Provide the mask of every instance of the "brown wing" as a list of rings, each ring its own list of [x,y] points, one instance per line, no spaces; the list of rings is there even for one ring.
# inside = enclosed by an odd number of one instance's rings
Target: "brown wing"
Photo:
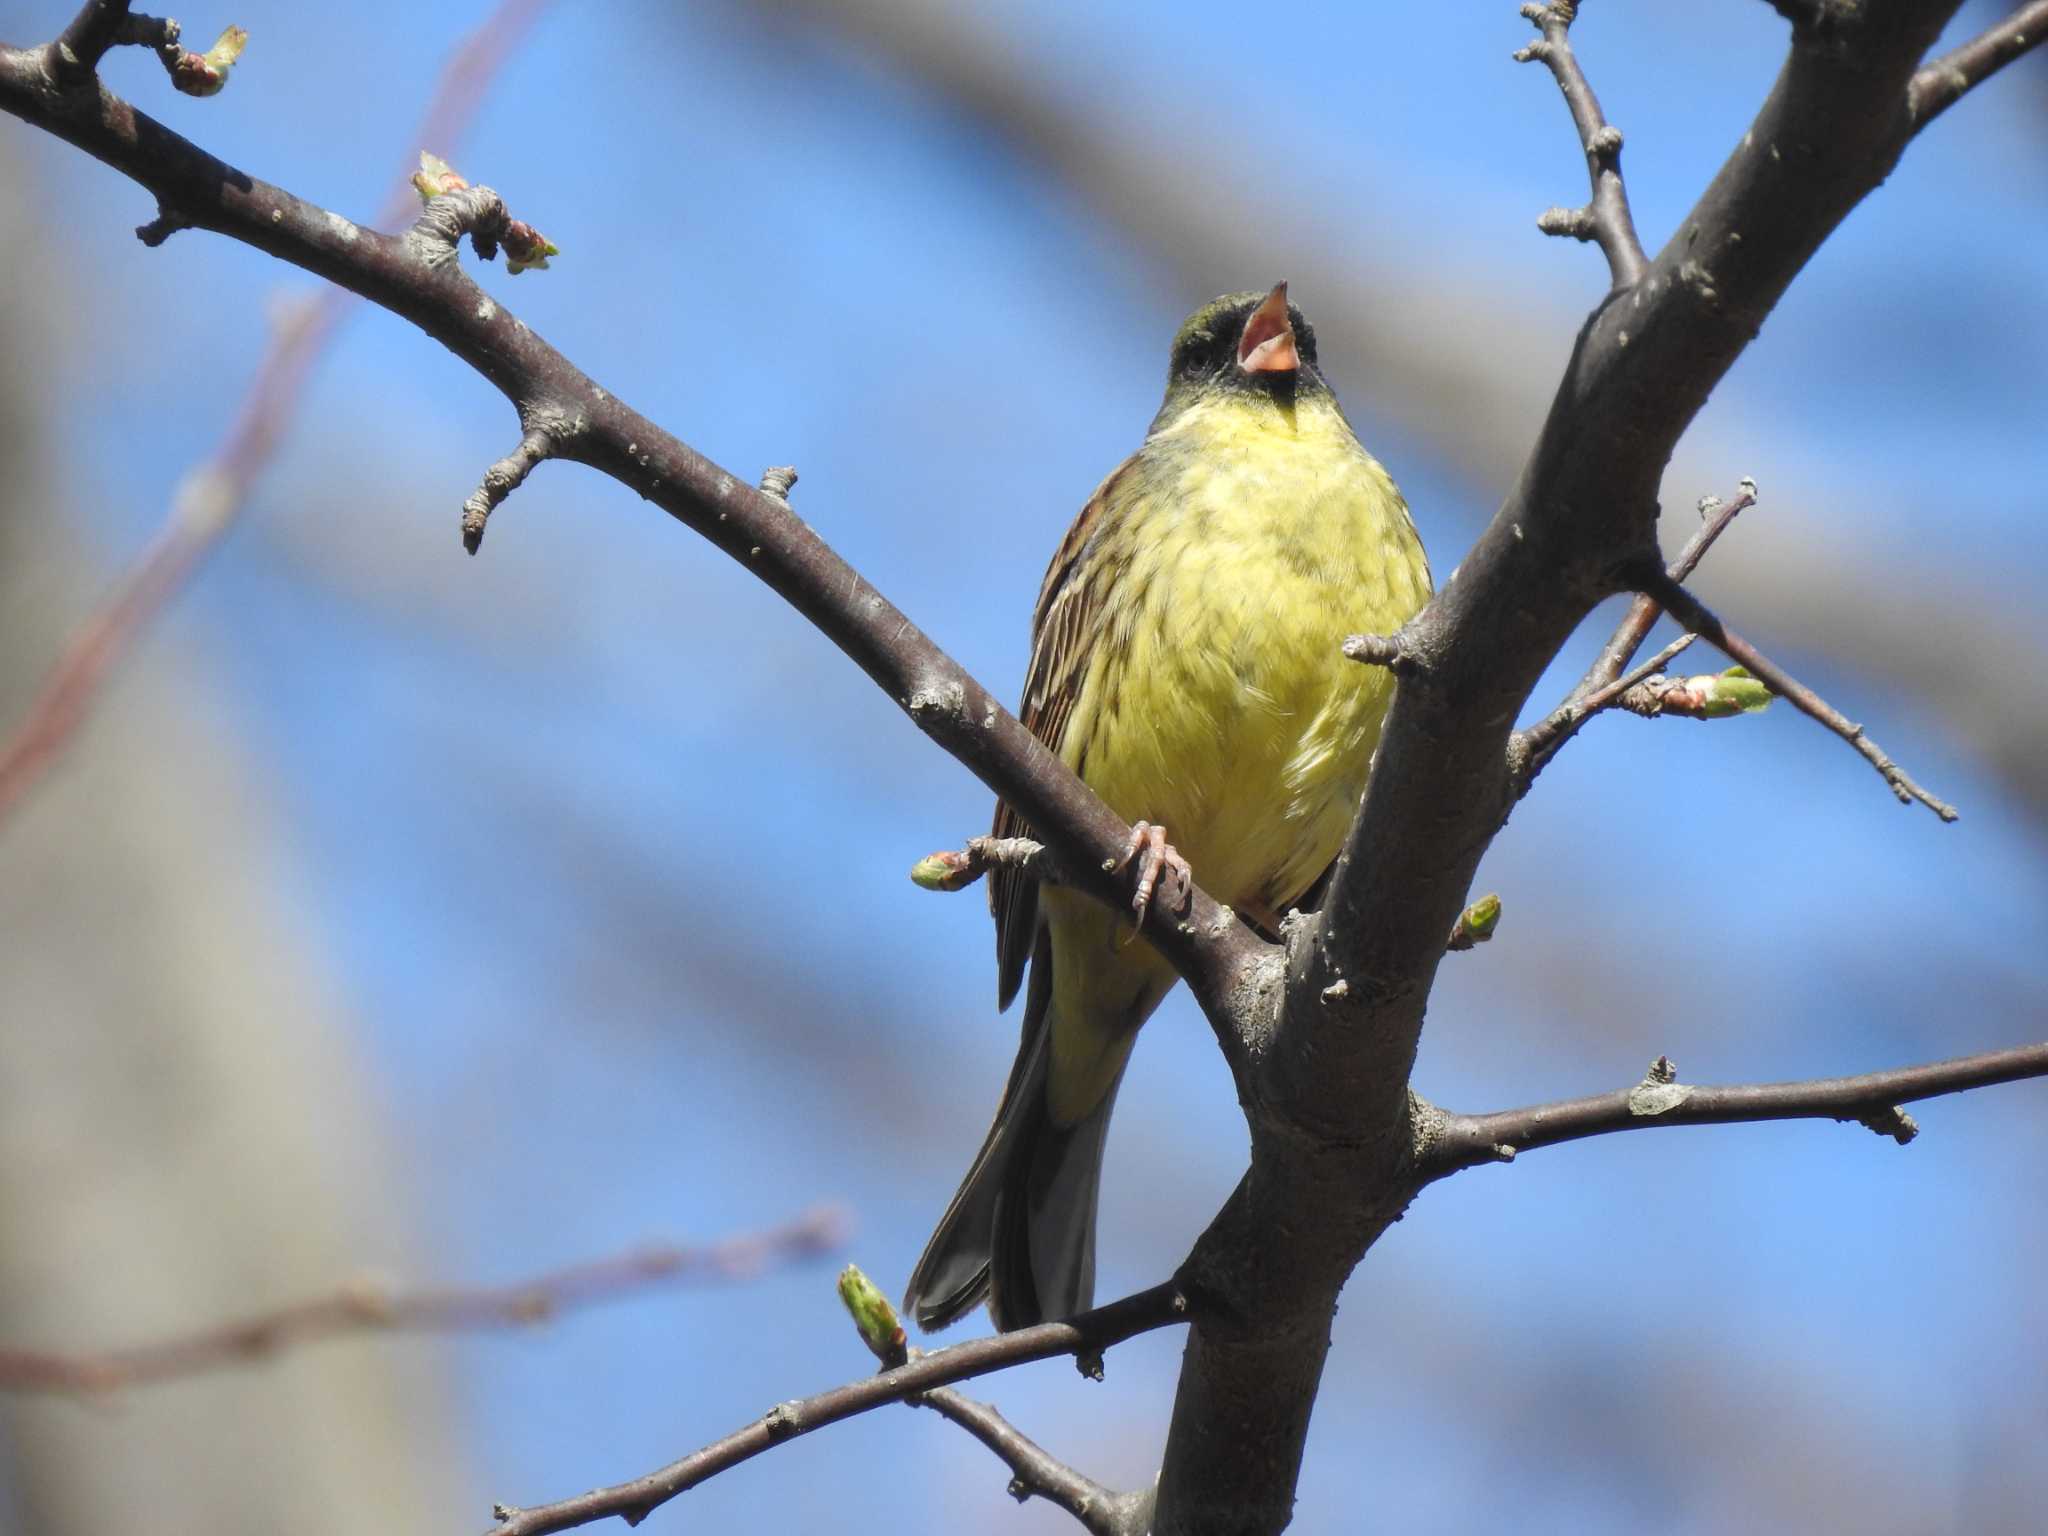
[[[1101,529],[1114,489],[1135,463],[1135,456],[1121,463],[1098,487],[1066,533],[1047,570],[1034,613],[1032,653],[1020,712],[1020,721],[1056,754],[1061,750],[1084,672],[1101,591],[1085,579],[1089,549]],[[1037,913],[1037,881],[1000,867],[989,876],[989,900],[996,925],[1000,1007],[1007,1008],[1017,992],[1033,947]],[[1031,829],[1017,811],[998,799],[992,831],[996,837],[1033,836]]]

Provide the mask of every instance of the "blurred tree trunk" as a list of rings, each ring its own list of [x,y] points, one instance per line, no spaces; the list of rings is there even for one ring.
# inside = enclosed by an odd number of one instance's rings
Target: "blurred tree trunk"
[[[276,852],[262,797],[198,670],[152,639],[64,762],[0,835],[0,1344],[87,1351],[175,1333],[249,1309],[327,1291],[368,1264],[399,1259],[408,1216],[391,1206],[393,1152],[340,1009],[273,893]],[[436,1351],[416,1340],[345,1343],[124,1397],[110,1413],[56,1398],[0,1398],[0,1528],[56,1536],[115,1532],[403,1532],[443,1527],[464,1496]],[[39,414],[66,347],[91,344],[63,327],[96,323],[23,239],[14,241],[0,306],[0,478],[0,723],[17,721],[47,666],[106,585],[73,544],[70,508],[54,499],[55,425]],[[0,145],[0,229],[27,226],[22,166]]]

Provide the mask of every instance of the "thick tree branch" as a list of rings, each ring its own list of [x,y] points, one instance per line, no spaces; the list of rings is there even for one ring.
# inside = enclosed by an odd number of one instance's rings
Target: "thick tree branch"
[[[1960,812],[1921,787],[1865,734],[1862,726],[1851,721],[1736,634],[1728,630],[1713,612],[1669,578],[1660,576],[1647,583],[1646,593],[1662,606],[1801,711],[1852,745],[1883,777],[1901,803],[1921,802],[1945,822],[1957,821]]]
[[[1516,479],[1528,447],[1527,421],[1540,418],[1556,380],[1544,377],[1528,304],[1518,284],[1464,280],[1398,265],[1395,249],[1324,248],[1299,211],[1312,200],[1268,177],[1219,191],[1212,169],[1230,138],[1172,116],[1134,112],[1111,91],[1075,93],[1065,70],[1021,67],[1000,12],[923,0],[754,0],[748,11],[781,41],[790,22],[821,30],[902,74],[1060,181],[1160,273],[1164,291],[1209,292],[1265,267],[1274,248],[1294,248],[1295,291],[1310,295],[1324,354],[1344,379],[1344,400],[1356,411],[1395,424],[1467,485],[1495,489]],[[1858,571],[1839,549],[1795,541],[1727,576],[1745,611],[1772,613],[1774,627],[1811,635],[1873,686],[1951,727],[2039,821],[2048,822],[2048,777],[2035,723],[2048,718],[2048,673],[2002,666],[1995,659],[2032,644],[2000,610],[1977,607],[1932,565],[1880,611],[1861,595],[1882,571]],[[1683,441],[1673,467],[1710,463],[1735,451],[1710,421]],[[1814,16],[1822,0],[1785,1],[1780,10]],[[1904,605],[1934,620],[1910,623]]]
[[[779,498],[744,484],[605,391],[479,288],[445,252],[440,236],[384,236],[224,164],[89,80],[71,91],[57,88],[44,64],[49,50],[0,49],[0,108],[54,134],[136,180],[183,224],[228,235],[344,287],[412,322],[483,375],[515,404],[524,432],[541,432],[556,453],[609,474],[704,536],[792,604],[883,688],[923,731],[1024,814],[1088,892],[1116,905],[1129,901],[1134,877],[1117,874],[1130,829],[990,694],[861,577]],[[1225,1002],[1269,973],[1271,947],[1199,890],[1181,922],[1148,927],[1148,938],[1187,980],[1213,1021],[1230,1016]],[[1244,1042],[1219,1028],[1225,1051],[1241,1057]]]
[[[1535,448],[1493,523],[1395,648],[1398,685],[1370,785],[1319,916],[1290,924],[1286,964],[1207,900],[1154,940],[1191,982],[1228,1053],[1253,1132],[1251,1169],[1175,1279],[1192,1326],[1165,1455],[1155,1525],[1159,1533],[1276,1531],[1287,1523],[1338,1289],[1420,1186],[1418,1106],[1407,1085],[1436,964],[1514,791],[1505,746],[1538,677],[1591,607],[1656,567],[1657,485],[1675,441],[1821,241],[1891,169],[1911,134],[1906,83],[1954,7],[1953,0],[1870,0],[1831,10],[1825,37],[1803,25],[1769,101],[1667,248],[1588,319]],[[231,234],[374,298],[422,327],[490,378],[559,452],[617,476],[748,565],[856,660],[936,740],[1020,809],[1095,895],[1117,900],[1129,885],[1095,873],[1121,856],[1130,835],[1052,756],[773,497],[748,489],[611,398],[487,301],[452,261],[436,264],[214,161],[100,90],[52,91],[47,72],[0,52],[0,104],[141,180],[174,218]],[[507,1519],[507,1530],[554,1530],[612,1513],[631,1517],[771,1443],[887,1399],[857,1384],[777,1412],[650,1478]],[[957,1355],[945,1349],[873,1380],[885,1384]],[[989,1342],[1016,1347],[1040,1329]],[[943,1383],[920,1374],[909,1392]]]
[[[1480,860],[1515,800],[1508,739],[1544,669],[1596,603],[1661,565],[1655,538],[1659,485],[1675,443],[1822,240],[1891,171],[1909,138],[1905,85],[1954,8],[1955,0],[1872,0],[1842,14],[1824,40],[1802,28],[1771,94],[1715,178],[1638,281],[1603,301],[1583,328],[1544,425],[1511,493],[1449,581],[1399,637],[1413,670],[1399,678],[1366,794],[1318,917],[1291,931],[1286,981],[1264,1048],[1238,1080],[1254,1140],[1251,1172],[1180,1271],[1197,1319],[1189,1337],[1162,1472],[1156,1527],[1164,1535],[1280,1530],[1286,1523],[1336,1297],[1351,1270],[1416,1192],[1414,1106],[1407,1085],[1435,972]]]
[[[1922,1065],[1847,1077],[1751,1085],[1692,1085],[1675,1082],[1675,1075],[1654,1070],[1640,1085],[1614,1092],[1482,1115],[1466,1115],[1430,1110],[1420,1115],[1423,1149],[1418,1160],[1426,1178],[1435,1179],[1481,1164],[1511,1160],[1517,1153],[1594,1136],[1658,1127],[1801,1119],[1828,1119],[1859,1122],[1904,1144],[1916,1130],[1896,1106],[1992,1085],[2048,1076],[2048,1042]]]
[[[848,1220],[839,1207],[819,1207],[780,1227],[700,1246],[644,1245],[619,1256],[560,1269],[508,1286],[396,1291],[368,1279],[343,1286],[337,1293],[158,1342],[94,1354],[73,1354],[0,1348],[0,1392],[63,1393],[94,1397],[251,1363],[318,1341],[359,1332],[470,1332],[539,1325],[565,1312],[621,1298],[663,1284],[746,1279],[777,1266],[823,1255],[843,1244]]]
[[[1084,1372],[1099,1375],[1101,1353],[1131,1336],[1187,1321],[1187,1306],[1175,1285],[1160,1285],[1072,1318],[958,1344],[923,1354],[894,1369],[868,1376],[798,1401],[784,1403],[730,1435],[646,1476],[548,1505],[522,1509],[502,1505],[490,1536],[541,1536],[614,1517],[636,1524],[654,1509],[704,1481],[787,1440],[868,1411],[1011,1366],[1066,1355],[1076,1356]]]
[[[1969,91],[2024,54],[2048,41],[2048,0],[2031,0],[1998,24],[1916,72],[1909,85],[1908,110],[1917,133]]]
[[[1543,34],[1514,55],[1520,62],[1540,61],[1548,67],[1566,100],[1585,156],[1591,189],[1590,203],[1576,210],[1551,209],[1537,221],[1544,233],[1598,242],[1607,259],[1614,289],[1627,289],[1641,279],[1649,264],[1635,228],[1620,167],[1622,133],[1607,121],[1572,49],[1568,32],[1577,10],[1576,0],[1553,0],[1547,4],[1524,4],[1521,13]]]

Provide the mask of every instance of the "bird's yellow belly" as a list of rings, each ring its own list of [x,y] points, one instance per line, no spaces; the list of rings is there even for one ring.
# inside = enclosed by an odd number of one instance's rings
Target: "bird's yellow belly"
[[[1258,444],[1218,472],[1212,458],[1183,472],[1182,495],[1132,551],[1125,578],[1144,598],[1115,612],[1088,681],[1085,729],[1070,733],[1070,762],[1119,815],[1161,823],[1205,889],[1227,903],[1278,910],[1299,897],[1337,853],[1362,791],[1391,686],[1387,673],[1343,659],[1339,646],[1347,632],[1393,630],[1428,596],[1427,571],[1406,513],[1385,473],[1347,441],[1323,452],[1315,442],[1278,454]]]
[[[1430,591],[1427,565],[1402,500],[1383,470],[1361,450],[1335,407],[1286,415],[1195,409],[1146,442],[1142,500],[1111,509],[1110,531],[1089,564],[1107,585],[1082,606],[1095,617],[1083,644],[1089,659],[1060,749],[1065,760],[1123,818],[1161,824],[1203,888],[1233,907],[1276,915],[1298,900],[1338,853],[1365,782],[1392,684],[1387,672],[1345,660],[1339,646],[1348,632],[1392,632],[1422,607]],[[1056,886],[1040,894],[1055,953],[1049,1108],[1056,1124],[1071,1124],[1097,1105],[1123,1067],[1134,1031],[1174,983],[1172,968],[1114,912]]]

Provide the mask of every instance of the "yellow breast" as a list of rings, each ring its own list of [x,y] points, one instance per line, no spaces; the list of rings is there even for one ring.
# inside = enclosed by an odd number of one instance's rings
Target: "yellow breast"
[[[1335,856],[1362,791],[1392,683],[1386,672],[1344,660],[1338,646],[1350,631],[1391,632],[1421,607],[1430,592],[1426,560],[1405,505],[1386,472],[1360,447],[1333,401],[1323,396],[1290,408],[1265,399],[1204,401],[1153,434],[1107,506],[1092,567],[1109,585],[1090,606],[1097,617],[1080,696],[1061,745],[1065,758],[1120,816],[1162,823],[1202,885],[1223,901],[1278,910],[1297,899]]]

